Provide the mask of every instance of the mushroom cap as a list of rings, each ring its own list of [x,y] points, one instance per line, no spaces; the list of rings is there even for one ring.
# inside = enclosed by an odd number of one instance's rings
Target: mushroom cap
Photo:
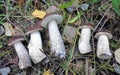
[[[41,24],[42,27],[47,28],[48,23],[53,20],[55,20],[57,24],[60,24],[62,21],[62,16],[58,14],[49,14],[45,16],[42,21]]]
[[[81,25],[83,26],[80,27],[80,29],[85,28],[90,28],[92,31],[94,28],[93,24],[89,23],[85,23]]]
[[[10,46],[19,41],[25,40],[24,39],[24,37],[22,36],[14,36],[9,40],[8,45],[9,46]]]
[[[107,31],[100,31],[96,33],[95,38],[97,38],[101,35],[105,35],[110,39],[112,39],[113,35],[111,33]]]
[[[31,33],[39,30],[43,30],[43,28],[39,25],[32,25],[34,26],[30,26],[27,30],[26,35],[30,34]]]

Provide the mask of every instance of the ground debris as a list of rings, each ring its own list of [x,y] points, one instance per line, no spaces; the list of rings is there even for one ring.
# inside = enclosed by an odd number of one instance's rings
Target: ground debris
[[[46,11],[49,15],[49,13],[54,13],[58,11],[59,9],[54,5],[50,6],[47,10],[46,8]]]
[[[69,43],[73,43],[74,41],[75,36],[77,31],[77,28],[70,26],[66,26],[65,29],[64,39],[68,41]]]
[[[10,68],[8,67],[3,67],[5,68],[0,68],[0,74],[3,75],[8,75],[9,71],[10,73]]]
[[[120,65],[116,64],[113,64],[113,67],[116,73],[120,74]]]
[[[5,33],[5,30],[3,26],[0,26],[0,36],[4,34],[2,33]]]

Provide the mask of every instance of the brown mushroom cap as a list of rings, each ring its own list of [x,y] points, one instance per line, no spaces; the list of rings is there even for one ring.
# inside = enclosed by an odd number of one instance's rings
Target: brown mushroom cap
[[[50,15],[46,15],[43,19],[41,23],[41,26],[45,28],[47,28],[48,23],[53,20],[55,20],[57,24],[60,24],[62,21],[62,16],[58,14],[48,14]]]
[[[39,30],[43,30],[43,28],[39,25],[35,25],[30,27],[27,29],[26,35],[30,34],[31,33]]]
[[[9,40],[8,45],[9,46],[10,46],[19,41],[25,40],[24,39],[24,37],[22,36],[14,36]]]
[[[80,27],[80,29],[85,28],[90,28],[92,31],[94,28],[93,24],[89,23],[85,23],[81,25],[83,26]]]
[[[96,33],[95,38],[97,38],[101,35],[105,35],[110,39],[112,39],[113,35],[108,31],[100,31]]]

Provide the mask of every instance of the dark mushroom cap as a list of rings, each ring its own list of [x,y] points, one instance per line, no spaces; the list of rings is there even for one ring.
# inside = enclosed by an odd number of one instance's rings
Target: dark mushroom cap
[[[26,33],[27,35],[31,33],[39,30],[43,30],[43,28],[39,25],[34,25],[28,28]]]
[[[97,38],[101,35],[105,35],[110,39],[112,39],[113,35],[108,31],[100,31],[96,33],[95,38]]]
[[[81,25],[83,26],[80,27],[80,29],[85,28],[90,28],[92,31],[94,28],[93,24],[89,23],[85,23]]]
[[[62,16],[58,14],[49,14],[45,16],[42,21],[41,24],[42,27],[47,28],[48,23],[53,20],[55,20],[57,24],[60,24],[62,21]]]
[[[9,40],[8,45],[9,46],[10,46],[19,41],[25,40],[24,39],[24,37],[22,36],[14,36]]]

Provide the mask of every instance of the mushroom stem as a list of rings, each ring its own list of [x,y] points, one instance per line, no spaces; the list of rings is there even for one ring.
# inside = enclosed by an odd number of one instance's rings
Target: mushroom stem
[[[81,33],[81,34],[78,45],[80,53],[83,54],[87,53],[91,51],[90,40],[91,32],[90,28],[82,28]]]
[[[109,43],[107,35],[101,35],[98,37],[97,50],[97,57],[100,58],[104,59],[108,59],[112,57],[112,53],[110,52]]]
[[[60,58],[64,58],[66,53],[65,50],[64,44],[60,33],[56,22],[57,21],[53,20],[51,22],[50,20],[48,27],[50,39],[51,47],[52,52],[55,53],[56,56],[60,56]]]
[[[40,31],[34,31],[36,32],[32,32],[30,35],[30,41],[28,45],[29,53],[30,57],[35,64],[38,63],[43,60],[46,56],[41,50],[43,50],[42,47],[42,43],[41,36],[39,32]]]
[[[19,58],[19,64],[18,64],[20,68],[21,69],[25,68],[32,65],[31,64],[31,63],[27,50],[21,42],[20,41],[15,43],[14,42],[14,46],[16,51]]]

